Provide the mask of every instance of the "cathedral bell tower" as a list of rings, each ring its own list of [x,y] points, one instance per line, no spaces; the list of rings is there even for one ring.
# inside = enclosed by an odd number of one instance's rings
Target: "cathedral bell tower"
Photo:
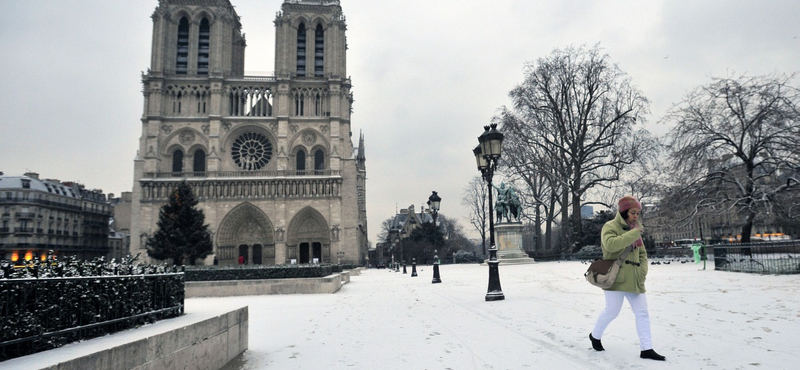
[[[222,264],[236,264],[241,256],[246,264],[331,263],[333,254],[343,257],[341,262],[363,264],[368,250],[365,205],[366,170],[362,135],[359,150],[353,148],[350,113],[353,100],[350,79],[346,75],[346,26],[339,0],[285,0],[275,18],[275,74],[270,76],[245,75],[244,52],[246,44],[239,18],[230,0],[161,0],[153,15],[152,57],[149,69],[142,75],[144,102],[139,150],[134,161],[131,252],[146,255],[146,243],[157,227],[158,212],[175,186],[184,180],[191,186],[213,234],[213,256]]]

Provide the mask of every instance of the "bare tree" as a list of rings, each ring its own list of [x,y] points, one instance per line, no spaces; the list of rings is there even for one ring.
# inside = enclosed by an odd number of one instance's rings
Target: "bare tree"
[[[552,203],[557,203],[563,188],[560,184],[559,177],[550,170],[554,165],[538,146],[529,145],[522,139],[526,135],[517,135],[514,131],[520,129],[525,130],[527,126],[517,121],[514,115],[503,115],[501,119],[506,121],[505,128],[508,132],[504,141],[505,154],[501,163],[501,169],[514,184],[520,185],[518,189],[521,196],[525,218],[533,221],[529,228],[533,234],[533,250],[537,252],[543,251],[541,226],[545,225],[545,242],[546,250],[550,248],[552,224],[558,215],[558,208],[554,207]]]
[[[441,252],[440,256],[446,256],[451,255],[459,250],[470,247],[471,243],[464,233],[464,227],[459,223],[457,219],[447,217],[440,213],[437,218],[440,226],[439,228],[443,235],[446,250]]]
[[[479,234],[481,238],[482,254],[487,256],[486,246],[486,242],[488,230],[488,195],[487,188],[484,184],[481,176],[474,176],[464,189],[464,196],[462,197],[461,204],[467,207],[469,211],[468,218],[470,224]]]
[[[389,240],[390,236],[390,232],[395,218],[394,216],[388,218],[382,222],[380,228],[380,232],[378,236],[379,242],[386,243],[392,242]]]
[[[610,58],[597,45],[591,48],[581,47],[554,50],[550,56],[525,65],[525,80],[510,92],[514,111],[504,109],[500,116],[504,123],[524,124],[522,128],[513,131],[525,145],[537,146],[550,161],[552,168],[544,168],[560,177],[564,191],[561,195],[562,249],[569,248],[575,234],[579,234],[581,228],[580,211],[582,196],[592,188],[605,185],[618,179],[623,168],[635,162],[641,153],[640,143],[647,135],[635,131],[634,127],[649,111],[649,102],[638,89],[631,84],[631,79],[614,64],[610,63]],[[503,125],[503,132],[513,133]],[[571,212],[571,223],[567,218]]]
[[[782,196],[798,190],[800,182],[800,90],[790,84],[795,75],[772,74],[764,76],[751,77],[743,75],[725,78],[714,78],[711,83],[698,87],[672,108],[663,121],[676,124],[669,134],[668,145],[675,174],[681,185],[678,193],[684,199],[692,200],[688,217],[703,209],[726,210],[741,216],[741,242],[749,242],[754,221],[759,214],[776,207],[785,210],[798,209],[799,198]]]

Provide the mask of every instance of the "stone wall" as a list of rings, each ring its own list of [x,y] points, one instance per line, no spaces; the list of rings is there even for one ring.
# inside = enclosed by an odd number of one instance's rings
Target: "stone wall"
[[[175,370],[179,369],[218,370],[248,348],[248,307],[244,307],[219,316],[146,338],[123,344],[41,369],[42,370],[77,370],[96,369],[119,370]]]
[[[355,269],[319,278],[271,279],[249,280],[219,281],[185,282],[185,298],[238,296],[257,295],[282,294],[331,294],[337,292],[342,286],[350,281],[350,276],[356,276],[360,274],[360,269]]]

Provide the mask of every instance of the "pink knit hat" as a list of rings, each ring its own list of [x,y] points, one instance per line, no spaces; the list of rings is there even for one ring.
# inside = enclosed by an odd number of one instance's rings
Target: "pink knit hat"
[[[635,207],[641,210],[642,206],[640,202],[633,196],[624,196],[619,200],[618,205],[618,211],[623,212],[632,208]]]

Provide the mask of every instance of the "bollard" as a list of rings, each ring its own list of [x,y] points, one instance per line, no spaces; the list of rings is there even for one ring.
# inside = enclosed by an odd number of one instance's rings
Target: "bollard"
[[[407,274],[406,265],[405,260],[403,260],[403,274]]]
[[[439,269],[439,262],[438,257],[435,257],[435,260],[433,266],[433,275],[432,284],[440,283],[442,282],[440,278]]]
[[[416,269],[416,259],[414,258],[412,258],[412,272],[411,277],[417,277],[418,275]]]

